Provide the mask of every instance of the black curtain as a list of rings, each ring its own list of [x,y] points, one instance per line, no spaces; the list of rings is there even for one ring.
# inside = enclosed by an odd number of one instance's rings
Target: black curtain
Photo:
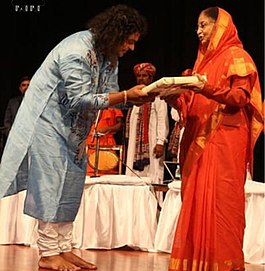
[[[1,34],[2,48],[1,61],[0,126],[3,124],[3,116],[8,100],[18,94],[17,84],[20,76],[26,74],[33,75],[51,49],[63,38],[74,32],[85,29],[85,24],[88,19],[104,9],[114,4],[121,3],[130,5],[138,9],[147,17],[149,24],[149,31],[146,37],[136,44],[135,51],[127,53],[120,61],[119,81],[121,90],[129,88],[136,83],[132,71],[134,63],[149,61],[155,64],[157,68],[157,78],[164,76],[178,76],[184,69],[192,67],[196,57],[198,42],[195,30],[199,13],[202,9],[215,5],[224,8],[232,15],[245,49],[249,52],[256,64],[259,72],[262,89],[264,89],[264,4],[263,0],[237,2],[229,0],[216,1],[190,0],[180,1],[176,0],[152,1],[135,0],[131,1],[113,1],[109,0],[93,1],[84,0],[68,1],[32,0],[8,0],[1,4],[2,20]],[[255,150],[255,165],[254,180],[264,181],[264,133],[258,140]],[[15,4],[20,5],[24,4],[28,5],[28,10],[16,10]],[[36,9],[30,11],[30,5]],[[39,4],[40,8],[35,8]]]

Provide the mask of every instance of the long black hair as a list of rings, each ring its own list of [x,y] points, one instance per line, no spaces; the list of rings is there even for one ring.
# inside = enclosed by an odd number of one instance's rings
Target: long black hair
[[[120,4],[113,6],[97,15],[90,20],[87,25],[92,32],[94,36],[95,46],[96,50],[100,52],[109,60],[114,64],[117,59],[116,53],[117,47],[129,38],[129,36],[137,32],[139,33],[141,37],[145,35],[147,31],[147,22],[145,17],[141,15],[139,11],[131,7],[126,5]]]

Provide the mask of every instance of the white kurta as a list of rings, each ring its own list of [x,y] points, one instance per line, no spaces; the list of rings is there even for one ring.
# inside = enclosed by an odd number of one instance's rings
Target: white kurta
[[[137,175],[144,177],[150,177],[153,183],[163,183],[164,171],[164,167],[163,162],[165,157],[165,153],[161,158],[155,158],[154,152],[154,148],[156,144],[160,144],[164,145],[167,141],[167,137],[169,132],[169,125],[167,104],[164,101],[157,97],[151,106],[151,109],[149,125],[149,143],[150,161],[150,165],[146,166],[143,171],[133,170]],[[126,165],[127,163],[126,171],[126,175],[135,176],[135,174],[129,169],[133,169],[133,162],[134,158],[135,150],[137,119],[140,107],[134,106],[132,110],[130,118],[129,131],[129,136]]]

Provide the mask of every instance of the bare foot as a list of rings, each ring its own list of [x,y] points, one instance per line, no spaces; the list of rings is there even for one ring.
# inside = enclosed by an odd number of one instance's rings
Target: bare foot
[[[81,268],[68,261],[62,257],[58,255],[54,255],[54,256],[41,257],[39,261],[39,267],[49,269],[63,271],[71,271],[80,270]]]
[[[93,264],[88,262],[71,252],[64,252],[59,255],[69,262],[79,267],[86,269],[92,270],[96,270],[98,268]]]

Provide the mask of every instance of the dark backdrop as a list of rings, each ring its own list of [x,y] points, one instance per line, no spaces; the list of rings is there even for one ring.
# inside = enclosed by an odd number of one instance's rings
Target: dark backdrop
[[[0,126],[2,126],[4,112],[9,98],[18,94],[17,85],[17,79],[24,74],[33,74],[40,65],[48,53],[61,39],[74,32],[85,29],[85,24],[88,19],[104,9],[114,4],[123,3],[136,7],[147,17],[149,24],[149,31],[147,36],[136,44],[135,52],[130,52],[120,59],[120,68],[119,77],[121,89],[126,89],[135,84],[132,68],[136,62],[150,61],[154,63],[158,69],[157,78],[164,76],[178,76],[184,69],[192,67],[196,56],[198,44],[195,29],[199,12],[203,9],[210,6],[219,6],[225,9],[232,15],[245,49],[249,52],[256,64],[259,72],[262,89],[264,89],[264,0],[244,1],[182,0],[149,1],[139,0],[128,1],[86,0],[64,1],[48,0],[7,0],[1,3],[1,48],[1,68],[0,117]],[[262,134],[258,140],[255,150],[255,163],[254,180],[264,181],[264,135]],[[40,10],[28,11],[15,11],[15,4],[41,5]]]

